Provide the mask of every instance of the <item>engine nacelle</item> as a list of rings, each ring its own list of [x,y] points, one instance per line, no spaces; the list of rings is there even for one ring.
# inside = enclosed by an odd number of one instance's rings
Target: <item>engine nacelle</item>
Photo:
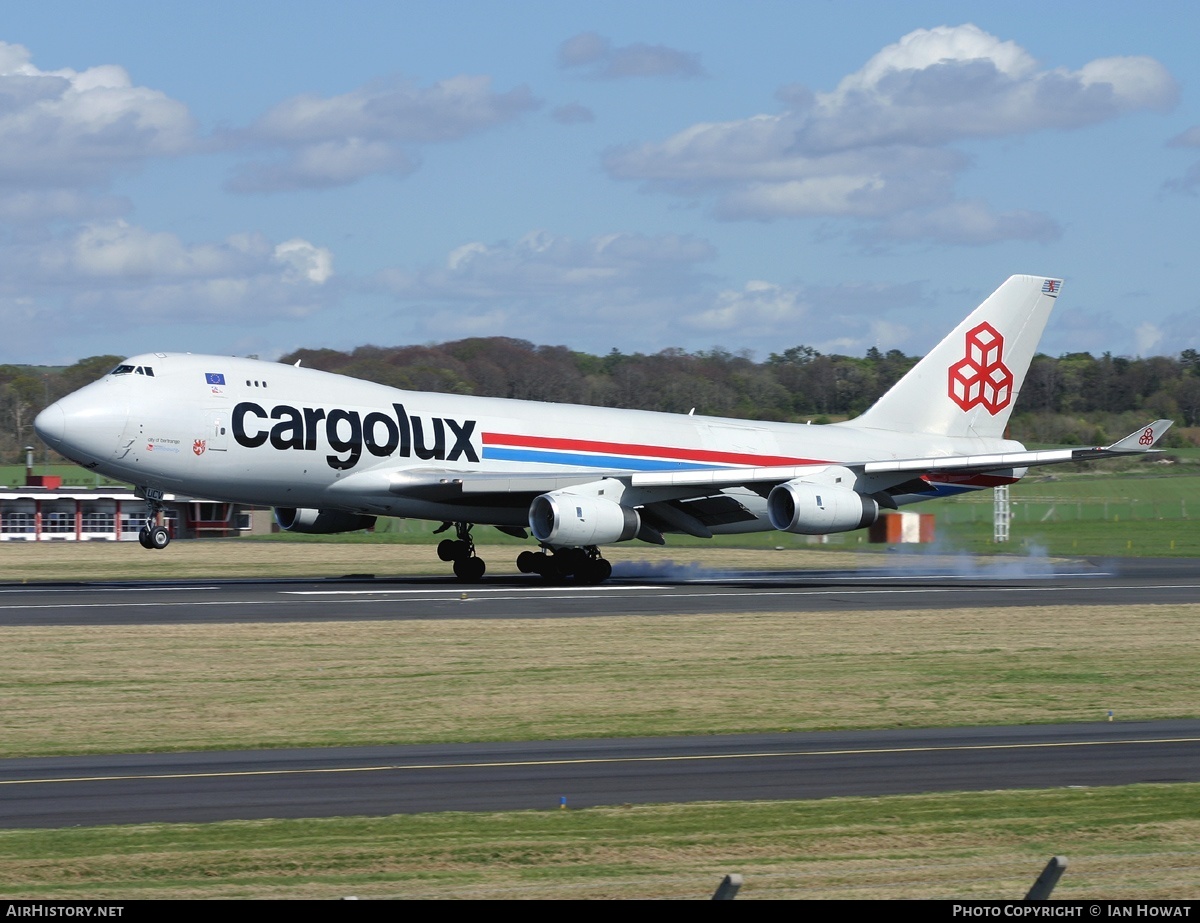
[[[795,479],[777,486],[769,494],[767,503],[769,518],[774,529],[795,533],[815,535],[849,531],[871,525],[879,516],[879,505],[874,499],[847,488],[822,485]]]
[[[532,501],[529,512],[529,521],[532,533],[540,542],[554,546],[572,547],[607,544],[631,539],[637,535],[641,525],[638,511],[608,499],[580,495],[561,490],[540,495]]]
[[[299,508],[274,508],[275,520],[283,531],[308,534],[329,534],[355,531],[373,528],[376,517],[338,510],[322,510]]]

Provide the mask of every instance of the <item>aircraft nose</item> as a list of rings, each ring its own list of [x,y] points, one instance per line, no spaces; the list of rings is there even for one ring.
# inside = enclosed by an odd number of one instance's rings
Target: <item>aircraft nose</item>
[[[55,448],[61,443],[65,433],[66,420],[64,411],[58,402],[50,405],[40,412],[34,420],[34,428],[39,437],[45,442]]]
[[[128,416],[125,396],[114,389],[97,383],[70,394],[45,408],[35,419],[34,426],[37,433],[48,445],[75,461],[106,461],[114,456],[125,428]]]

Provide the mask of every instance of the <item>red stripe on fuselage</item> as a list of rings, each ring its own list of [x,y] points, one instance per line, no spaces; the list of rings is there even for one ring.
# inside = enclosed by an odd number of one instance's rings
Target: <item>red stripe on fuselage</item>
[[[483,432],[484,445],[612,454],[624,454],[684,461],[751,466],[767,466],[824,463],[819,460],[784,456],[777,456],[623,443],[617,443],[577,439],[492,433]]]

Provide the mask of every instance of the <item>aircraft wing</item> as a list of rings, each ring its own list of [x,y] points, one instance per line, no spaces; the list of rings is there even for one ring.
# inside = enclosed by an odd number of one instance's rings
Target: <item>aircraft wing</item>
[[[493,471],[463,471],[427,466],[418,468],[376,469],[352,474],[339,480],[329,491],[332,496],[385,498],[389,496],[440,503],[514,507],[528,504],[534,496],[552,491],[595,482],[606,477],[624,478],[633,473],[598,469],[569,469],[538,473],[504,473]]]
[[[931,471],[977,472],[1010,468],[1021,468],[1107,458],[1125,455],[1145,454],[1157,450],[1153,448],[1171,426],[1174,421],[1158,420],[1105,447],[1097,447],[1018,452],[987,455],[872,462],[863,465],[863,472],[869,474],[896,471],[926,470]]]
[[[1174,422],[1159,419],[1108,446],[961,456],[945,456],[895,460],[836,463],[841,466],[866,475],[902,474],[906,478],[928,474],[968,474],[1149,453]],[[732,469],[726,468],[671,472],[634,473],[631,477],[631,486],[644,488],[694,486],[718,489],[731,486],[751,486],[763,483],[782,483],[822,469],[826,465],[804,465]]]
[[[820,473],[834,464],[873,481],[871,494],[927,476],[969,475],[1046,465],[1149,453],[1173,423],[1160,419],[1107,446],[875,461],[829,462],[790,466],[722,467],[653,472],[604,469],[562,469],[535,473],[465,472],[433,467],[364,472],[343,479],[334,491],[400,496],[438,502],[509,506],[523,505],[539,494],[594,483],[606,477],[623,482],[637,499],[636,506],[712,496],[727,488],[745,487],[765,496],[773,485]]]

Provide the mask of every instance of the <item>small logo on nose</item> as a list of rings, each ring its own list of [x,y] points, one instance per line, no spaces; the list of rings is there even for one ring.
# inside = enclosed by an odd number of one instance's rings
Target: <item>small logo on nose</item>
[[[194,454],[198,456],[203,454],[206,449],[206,440],[196,439],[193,444],[192,451],[193,449]]]

